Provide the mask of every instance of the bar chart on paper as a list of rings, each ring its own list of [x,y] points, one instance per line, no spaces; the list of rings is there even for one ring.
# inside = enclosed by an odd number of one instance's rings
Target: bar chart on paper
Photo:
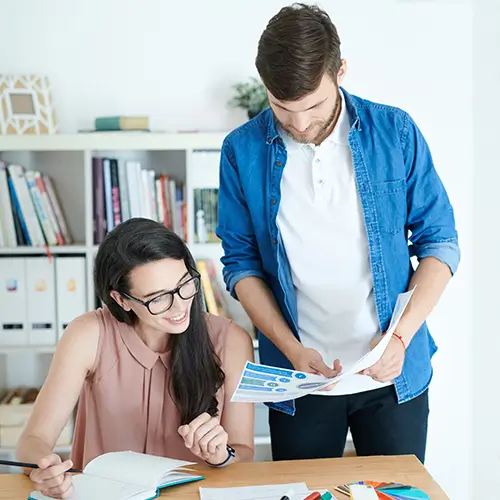
[[[350,376],[360,372],[376,363],[382,356],[412,296],[414,289],[399,295],[393,313],[388,330],[380,342],[353,365],[335,377],[329,378],[319,375],[299,371],[247,362],[236,390],[233,395],[231,401],[261,403],[286,401],[299,398],[315,392]]]

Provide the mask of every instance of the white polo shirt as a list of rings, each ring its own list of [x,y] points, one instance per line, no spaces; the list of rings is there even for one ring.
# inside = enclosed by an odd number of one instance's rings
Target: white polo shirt
[[[299,332],[303,345],[316,349],[330,367],[337,358],[346,370],[369,351],[371,342],[380,332],[373,295],[373,285],[365,226],[354,174],[351,151],[348,144],[349,120],[342,91],[342,109],[334,131],[319,145],[297,143],[283,130],[279,130],[287,149],[287,159],[281,182],[281,200],[277,217],[277,221],[290,265],[297,298]],[[350,394],[379,388],[393,383],[380,383],[367,376],[357,375],[350,381],[342,381],[331,391],[321,393],[325,395]]]

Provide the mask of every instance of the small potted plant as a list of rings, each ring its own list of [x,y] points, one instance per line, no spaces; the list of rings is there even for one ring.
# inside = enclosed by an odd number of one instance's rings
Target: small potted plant
[[[248,118],[251,119],[268,107],[268,99],[266,90],[263,84],[255,77],[251,77],[249,81],[235,84],[233,88],[236,94],[230,101],[230,105],[241,108],[247,111]]]

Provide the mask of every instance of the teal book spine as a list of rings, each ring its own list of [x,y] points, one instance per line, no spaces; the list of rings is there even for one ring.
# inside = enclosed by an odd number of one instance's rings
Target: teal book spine
[[[99,117],[95,118],[95,131],[117,131],[121,130],[121,116],[109,116],[107,117]]]

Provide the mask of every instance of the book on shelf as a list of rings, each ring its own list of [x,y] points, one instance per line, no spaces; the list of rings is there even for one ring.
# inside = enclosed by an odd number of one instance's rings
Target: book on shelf
[[[194,239],[196,243],[218,242],[220,241],[215,232],[218,222],[218,188],[196,188],[193,193],[194,207],[194,219],[195,223],[194,232]]]
[[[11,248],[24,245],[37,247],[67,245],[73,242],[51,177],[35,170],[29,170],[20,165],[0,162],[0,247]]]
[[[98,498],[120,500],[148,500],[158,497],[161,489],[205,479],[204,476],[193,473],[188,467],[195,463],[130,451],[122,451],[106,453],[95,458],[88,463],[81,474],[73,475],[74,497],[80,499],[91,499]],[[50,500],[39,491],[32,491],[27,499],[32,500]]]
[[[95,118],[94,123],[95,127],[95,131],[149,131],[149,116],[101,116]]]
[[[143,217],[158,221],[171,229],[185,241],[187,237],[186,204],[186,191],[185,184],[180,183],[167,174],[157,175],[154,170],[143,167],[140,162],[106,157],[93,157],[93,180],[94,194],[93,207],[94,243],[99,244],[104,240],[105,235],[120,223],[132,217]]]
[[[198,270],[201,276],[201,284],[206,307],[207,311],[212,314],[231,318],[226,298],[224,297],[221,285],[217,277],[217,273],[214,262],[211,260],[199,259],[196,262]]]

